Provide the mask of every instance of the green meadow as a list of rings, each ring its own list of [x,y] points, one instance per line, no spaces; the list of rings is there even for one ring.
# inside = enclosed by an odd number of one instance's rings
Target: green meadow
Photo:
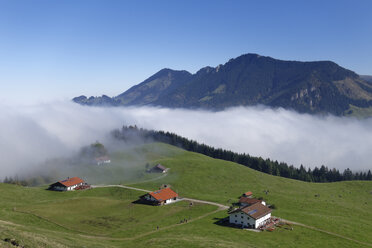
[[[228,216],[226,210],[218,211],[216,206],[204,204],[194,204],[191,208],[188,202],[184,201],[161,207],[139,204],[135,202],[143,192],[115,187],[72,192],[54,192],[45,190],[46,186],[40,187],[24,187],[0,183],[0,247],[15,247],[4,240],[10,238],[27,247],[217,247],[363,247],[372,246],[372,182],[357,181],[332,183],[310,183],[268,175],[231,162],[214,159],[198,154],[185,151],[172,146],[159,143],[152,143],[114,154],[115,163],[133,163],[132,167],[126,167],[129,174],[135,171],[143,175],[133,178],[117,175],[113,178],[99,176],[109,174],[112,168],[102,166],[95,175],[93,169],[88,177],[97,177],[97,181],[103,184],[113,184],[120,183],[149,190],[156,190],[162,183],[170,184],[181,196],[231,205],[243,192],[252,191],[256,197],[262,197],[270,204],[275,204],[276,208],[271,214],[306,226],[292,225],[294,230],[279,228],[272,232],[254,232],[220,225],[218,221]],[[152,165],[160,163],[171,169],[166,176],[143,174],[146,162]],[[182,219],[189,219],[187,223],[179,224]],[[105,174],[100,170],[107,170]]]

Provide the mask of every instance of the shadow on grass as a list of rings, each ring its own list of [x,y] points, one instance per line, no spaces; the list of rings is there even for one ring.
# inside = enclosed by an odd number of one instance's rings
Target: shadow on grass
[[[215,222],[213,224],[220,226],[231,228],[243,229],[250,230],[254,231],[256,229],[252,229],[250,228],[244,227],[241,225],[234,224],[229,222],[229,217],[225,217],[223,218],[214,218]]]
[[[147,205],[152,206],[156,206],[158,205],[153,202],[140,198],[136,200],[131,203],[134,204]]]
[[[216,221],[213,222],[213,224],[226,227],[237,227],[236,225],[229,223],[229,217],[225,217],[223,218],[214,218],[212,219]]]

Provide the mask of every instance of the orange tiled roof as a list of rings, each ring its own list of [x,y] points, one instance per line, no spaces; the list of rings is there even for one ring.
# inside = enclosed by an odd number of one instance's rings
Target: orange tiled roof
[[[249,191],[245,193],[243,193],[247,196],[251,196],[253,194],[251,193],[253,192]]]
[[[159,201],[163,201],[176,197],[178,197],[178,194],[171,189],[169,188],[165,188],[163,189],[149,193],[149,194],[157,200]]]
[[[64,180],[58,182],[67,187],[68,187],[76,185],[81,183],[85,183],[84,182],[81,178],[77,177],[71,177],[73,178],[69,178],[65,180]]]

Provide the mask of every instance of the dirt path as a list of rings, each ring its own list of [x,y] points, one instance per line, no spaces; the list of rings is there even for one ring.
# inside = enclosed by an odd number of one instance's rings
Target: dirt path
[[[98,188],[113,187],[118,187],[128,189],[139,191],[146,192],[146,193],[153,192],[148,190],[147,190],[133,187],[121,185],[92,185],[91,184],[92,188]]]
[[[182,199],[187,201],[200,203],[205,204],[213,205],[219,207],[220,210],[226,210],[230,207],[222,204],[221,204],[213,202],[201,200],[189,198],[182,198]]]
[[[168,171],[165,173],[164,173],[158,177],[157,177],[150,179],[142,181],[137,182],[134,184],[138,184],[145,183],[155,181],[163,178],[167,176],[168,175]]]
[[[12,222],[1,220],[0,219],[0,224],[6,225],[17,226],[23,226]]]
[[[225,210],[229,208],[229,206],[228,206],[214,202],[206,201],[197,199],[189,198],[180,198],[183,200],[205,204],[211,205],[219,207],[219,210]],[[118,187],[128,189],[135,190],[148,193],[153,191],[146,190],[129,186],[121,185],[92,185],[93,188],[112,187]]]

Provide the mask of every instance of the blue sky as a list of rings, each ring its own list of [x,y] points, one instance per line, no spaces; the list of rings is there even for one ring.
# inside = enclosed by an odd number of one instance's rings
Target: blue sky
[[[193,72],[207,65],[214,66],[245,53],[256,53],[281,59],[309,61],[314,60],[332,60],[339,64],[360,74],[372,74],[372,1],[230,1],[162,1],[140,1],[50,0],[46,1],[32,0],[0,0],[0,101],[5,102],[23,101],[32,102],[49,101],[55,99],[68,99],[81,94],[92,95],[106,94],[111,96],[116,95],[147,78],[162,68],[183,69]]]

